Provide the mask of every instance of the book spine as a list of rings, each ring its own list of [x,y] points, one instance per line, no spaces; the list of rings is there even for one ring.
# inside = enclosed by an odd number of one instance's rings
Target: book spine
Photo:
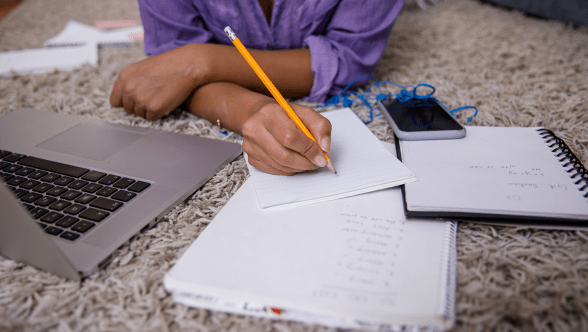
[[[554,155],[566,170],[566,172],[570,174],[570,178],[575,179],[574,184],[578,186],[579,192],[584,193],[583,197],[588,198],[588,171],[577,156],[572,152],[568,145],[551,131],[544,128],[542,128],[537,130],[541,136],[548,145]]]

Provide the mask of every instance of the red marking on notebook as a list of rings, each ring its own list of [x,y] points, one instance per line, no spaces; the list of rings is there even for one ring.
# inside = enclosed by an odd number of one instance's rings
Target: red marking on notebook
[[[277,308],[273,307],[269,307],[272,312],[278,315],[281,315],[282,311],[282,309]]]

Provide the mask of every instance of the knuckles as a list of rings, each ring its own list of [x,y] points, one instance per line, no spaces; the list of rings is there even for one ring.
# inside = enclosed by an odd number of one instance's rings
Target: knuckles
[[[298,133],[297,132],[297,128],[288,127],[283,130],[283,131],[278,134],[282,136],[279,141],[282,141],[283,143],[286,147],[290,147],[294,145],[299,137]]]
[[[332,126],[329,120],[321,116],[314,124],[313,126],[318,132],[325,133],[330,133],[332,129]]]

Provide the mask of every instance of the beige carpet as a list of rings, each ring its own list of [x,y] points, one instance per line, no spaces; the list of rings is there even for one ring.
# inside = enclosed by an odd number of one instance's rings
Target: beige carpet
[[[572,29],[560,23],[539,20],[471,0],[447,0],[424,11],[412,2],[405,7],[394,28],[389,45],[376,71],[377,79],[389,79],[401,84],[428,83],[437,87],[436,96],[451,108],[476,104],[480,112],[472,124],[488,126],[546,126],[564,139],[586,165],[588,158],[588,29]],[[249,175],[241,156],[212,179],[186,203],[180,205],[153,228],[118,250],[113,261],[102,271],[79,283],[69,282],[25,265],[0,258],[0,331],[328,331],[324,327],[257,319],[189,308],[175,304],[161,285],[164,275]],[[556,231],[486,226],[474,223],[460,223],[457,239],[458,262],[457,275],[456,331],[588,331],[588,232]],[[184,114],[152,123],[109,107],[108,99],[112,85],[120,69],[144,57],[141,44],[126,48],[107,47],[100,50],[99,66],[65,72],[0,78],[0,115],[24,106],[103,119],[114,122],[224,139],[209,122]],[[90,25],[102,20],[140,20],[135,0],[24,0],[20,6],[0,22],[0,51],[41,47],[43,41],[56,35],[71,18]],[[369,126],[380,139],[391,141],[391,131],[380,116]],[[365,118],[368,110],[357,107],[358,114]]]

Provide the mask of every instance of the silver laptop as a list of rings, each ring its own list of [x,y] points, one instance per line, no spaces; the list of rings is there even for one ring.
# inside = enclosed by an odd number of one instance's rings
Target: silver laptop
[[[147,229],[164,216],[176,205],[186,199],[223,167],[242,153],[240,144],[151,129],[125,126],[87,118],[30,109],[19,109],[0,117],[0,220],[0,256],[26,263],[67,278],[78,280],[94,272],[107,263],[113,252],[137,233]]]

